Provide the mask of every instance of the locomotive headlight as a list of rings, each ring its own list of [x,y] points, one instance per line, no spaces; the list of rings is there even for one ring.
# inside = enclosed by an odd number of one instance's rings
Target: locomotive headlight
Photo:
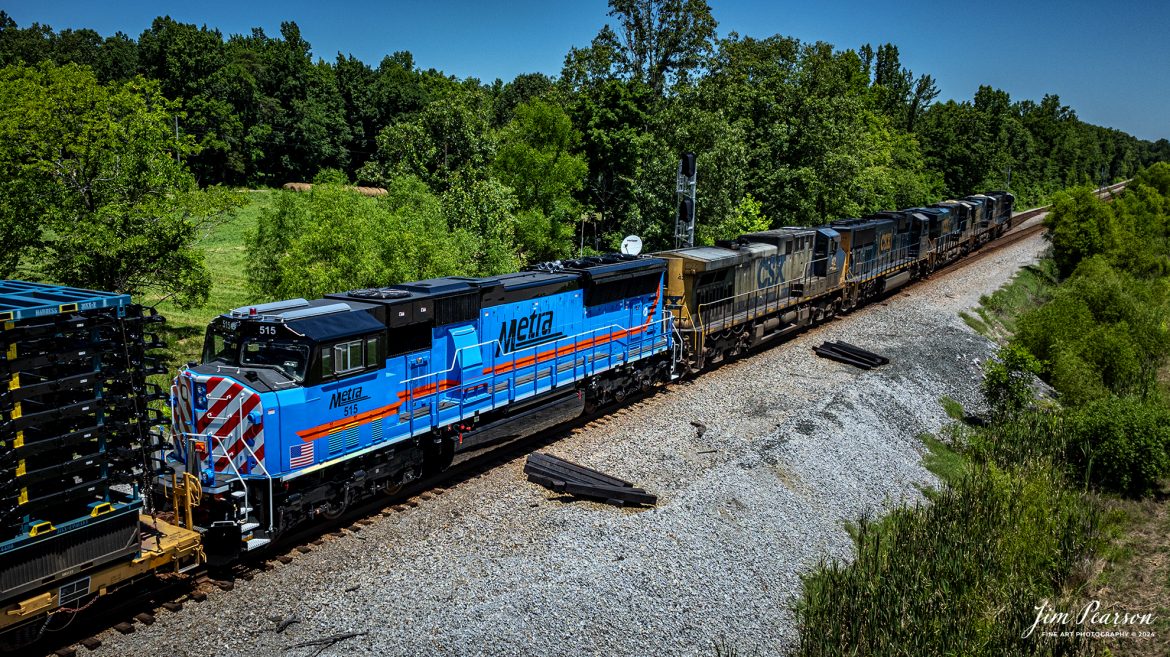
[[[203,409],[207,409],[207,388],[206,384],[200,383],[195,385],[195,404],[196,408]]]

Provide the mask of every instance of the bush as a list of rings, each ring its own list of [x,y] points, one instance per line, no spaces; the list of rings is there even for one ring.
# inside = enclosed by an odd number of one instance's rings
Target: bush
[[[1167,329],[1167,295],[1165,283],[1136,278],[1112,267],[1104,256],[1095,256],[1081,262],[1072,276],[1058,288],[1050,302],[1023,315],[1017,322],[1017,332],[1013,342],[1048,364],[1041,374],[1055,387],[1066,405],[1079,405],[1111,393],[1118,395],[1136,394],[1145,395],[1155,388],[1157,371],[1170,351],[1170,333]]]
[[[327,167],[319,170],[313,180],[313,185],[337,185],[344,186],[352,184],[345,172],[339,169]]]
[[[1070,439],[1064,412],[1032,411],[1005,418],[986,428],[960,426],[956,428],[955,443],[960,445],[975,463],[1005,469],[1052,465],[1062,470],[1067,464],[1065,456]]]
[[[1034,376],[1041,372],[1041,364],[1027,350],[1016,345],[1008,345],[1000,349],[996,357],[985,362],[982,392],[994,416],[1001,419],[1012,416],[1023,410],[1032,399],[1031,382]]]
[[[1164,162],[1158,162],[1137,173],[1134,178],[1134,184],[1146,185],[1155,189],[1158,193],[1164,197],[1170,197],[1170,163]]]
[[[857,530],[857,560],[848,564],[826,563],[804,580],[804,598],[796,609],[800,640],[796,655],[958,655],[1069,654],[1084,645],[1085,638],[1022,637],[1035,618],[1034,605],[1041,599],[1053,598],[1095,548],[1100,511],[1088,497],[1064,489],[1059,473],[1043,468],[1009,476],[986,466],[933,496],[930,504],[896,510],[877,524],[863,519]]]
[[[260,217],[256,233],[249,237],[249,289],[258,298],[314,297],[327,293],[455,274],[477,274],[474,261],[467,263],[468,255],[476,252],[477,238],[465,229],[449,227],[439,200],[414,178],[399,179],[386,196],[375,198],[366,197],[336,184],[317,184],[308,193],[278,192],[274,206]]]
[[[1090,484],[1105,490],[1135,497],[1143,496],[1156,489],[1161,479],[1170,474],[1170,412],[1160,400],[1142,400],[1136,397],[1115,397],[1107,394],[1078,408],[1020,413],[986,428],[961,428],[957,440],[976,463],[1007,469],[1051,464],[1064,472],[1078,486]]]
[[[1059,193],[1054,196],[1052,208],[1045,221],[1053,247],[1053,256],[1062,275],[1069,276],[1081,261],[1094,255],[1105,253],[1115,246],[1117,231],[1112,211],[1108,205],[1094,196],[1093,190],[1089,188],[1078,188],[1073,190]]]
[[[1162,478],[1170,474],[1170,412],[1158,402],[1147,402],[1130,397],[1103,399],[1089,403],[1071,415],[1070,427],[1072,431],[1068,455],[1070,462],[1088,481],[1110,490],[1133,496],[1142,496],[1154,490]]]
[[[1110,396],[1110,391],[1104,384],[1099,372],[1074,351],[1069,348],[1055,353],[1049,365],[1047,378],[1049,383],[1060,393],[1060,402],[1069,407],[1075,407]]]

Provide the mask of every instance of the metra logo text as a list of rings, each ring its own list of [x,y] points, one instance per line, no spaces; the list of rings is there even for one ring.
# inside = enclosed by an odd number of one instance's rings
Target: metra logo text
[[[369,399],[369,397],[362,395],[362,386],[357,386],[337,391],[332,394],[329,409],[355,403]]]
[[[501,326],[499,341],[502,351],[506,353],[521,348],[548,341],[562,336],[561,332],[553,333],[554,317],[553,311],[539,313],[533,312],[530,316],[512,320]]]

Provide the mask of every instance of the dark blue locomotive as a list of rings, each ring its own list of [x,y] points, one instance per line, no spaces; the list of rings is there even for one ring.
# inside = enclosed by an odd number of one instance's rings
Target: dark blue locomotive
[[[600,405],[669,378],[672,316],[664,310],[662,292],[665,262],[661,259],[608,256],[542,265],[520,273],[484,278],[453,277],[336,294],[312,301],[297,299],[237,309],[214,320],[207,332],[202,363],[181,370],[172,387],[174,450],[170,457],[172,468],[199,476],[204,494],[197,523],[206,528],[208,557],[234,558],[239,549],[259,548],[286,529],[311,517],[338,515],[354,501],[381,490],[392,492],[425,474],[440,471],[468,455],[538,431],[580,414],[588,404]]]

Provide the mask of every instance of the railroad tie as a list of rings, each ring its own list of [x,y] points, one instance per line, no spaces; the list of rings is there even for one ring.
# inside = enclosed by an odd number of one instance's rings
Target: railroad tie
[[[577,497],[590,498],[621,506],[626,504],[645,505],[656,505],[657,496],[647,492],[631,483],[592,469],[541,453],[534,453],[527,458],[524,471],[529,480],[551,490]]]

